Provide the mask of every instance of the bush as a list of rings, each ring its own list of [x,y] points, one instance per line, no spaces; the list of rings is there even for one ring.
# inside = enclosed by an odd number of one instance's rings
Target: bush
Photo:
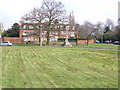
[[[68,38],[68,41],[71,42],[75,42],[77,40],[73,38]],[[58,42],[64,42],[66,38],[58,38]]]

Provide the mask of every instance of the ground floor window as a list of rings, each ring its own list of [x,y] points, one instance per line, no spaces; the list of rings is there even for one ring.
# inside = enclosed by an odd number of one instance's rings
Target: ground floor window
[[[22,38],[25,40],[23,41],[27,41],[27,37]]]

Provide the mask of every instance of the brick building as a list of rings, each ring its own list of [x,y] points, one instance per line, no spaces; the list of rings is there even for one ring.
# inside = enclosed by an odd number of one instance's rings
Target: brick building
[[[3,41],[11,41],[13,43],[24,43],[28,42],[35,43],[39,43],[40,31],[41,29],[42,31],[42,40],[44,43],[47,39],[47,34],[48,28],[47,30],[48,26],[47,28],[47,23],[23,23],[21,26],[19,34],[19,37],[5,37],[4,36]],[[68,37],[69,38],[75,38],[75,37],[78,33],[78,32],[75,25],[65,24],[54,24],[49,28],[51,28],[50,33],[50,42],[54,42],[58,41],[58,38],[66,38],[66,34]],[[87,40],[78,40],[78,43],[87,43]],[[94,38],[93,40],[89,40],[89,43],[95,43],[95,42]],[[59,43],[61,42],[56,42]],[[61,44],[63,43],[62,41]],[[74,43],[76,42],[71,42]]]
[[[24,39],[22,40],[25,42],[29,41],[33,42],[32,41],[36,42],[39,41],[40,30],[42,29],[42,40],[45,41],[47,40],[47,29],[48,31],[47,23],[24,23],[21,25],[19,37]],[[78,31],[75,30],[76,26],[75,28],[75,25],[65,24],[54,24],[49,28],[51,28],[50,33],[50,42],[58,41],[56,40],[59,38],[66,38],[66,33],[68,36],[68,38],[73,37],[71,38],[75,38],[75,35],[78,34]]]

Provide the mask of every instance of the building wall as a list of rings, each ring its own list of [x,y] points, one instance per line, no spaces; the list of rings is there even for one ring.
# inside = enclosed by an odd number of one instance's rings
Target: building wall
[[[78,40],[78,43],[81,44],[87,43],[87,40]],[[95,43],[96,41],[96,39],[92,39],[94,40],[89,40],[88,43]]]
[[[44,27],[44,29],[42,35],[43,42],[45,42],[47,39],[47,33],[46,24],[42,23],[44,24],[38,24],[40,23],[35,24],[31,23],[25,23],[21,25],[20,34],[19,32],[19,37],[5,37],[4,36],[3,41],[11,41],[13,43],[24,43],[28,42],[33,43],[38,43],[39,41],[39,34],[40,36],[39,32],[40,34],[38,27],[38,26],[43,25],[42,27]],[[67,34],[66,28],[68,31],[68,38],[73,37],[71,38],[75,38],[75,35],[78,35],[78,31],[75,30],[75,25],[69,25],[60,24],[56,25],[52,25],[53,31],[50,32],[50,42],[54,42],[53,43],[57,41],[57,38],[66,38],[66,32]],[[85,43],[88,41],[86,40],[79,40],[78,43]],[[95,40],[89,40],[89,43],[95,43]],[[57,42],[60,43],[64,43],[62,42]],[[74,43],[76,42],[72,42],[70,43]],[[69,30],[68,28],[69,26]]]
[[[20,30],[20,35],[19,35],[21,39],[23,36],[23,40],[26,41],[36,41],[35,38],[40,38],[39,37],[39,31],[37,30]],[[57,41],[57,38],[65,38],[66,36],[67,31],[51,31],[50,34],[50,41]],[[68,31],[68,38],[72,37],[75,38],[75,35],[79,33],[76,31]],[[47,40],[47,31],[43,31],[42,36],[43,41],[46,40]],[[40,39],[36,40],[38,41]],[[36,32],[37,32],[37,33],[36,34]],[[33,33],[34,33],[34,34],[33,35]],[[34,35],[35,34],[37,35]],[[34,38],[34,39],[33,40],[33,38]]]
[[[26,43],[26,41],[23,41],[23,38],[15,37],[5,37],[4,36],[3,41],[11,41],[13,43]],[[87,40],[78,40],[78,44],[86,44],[87,42]],[[63,44],[63,42],[49,42],[52,44]],[[94,38],[93,40],[89,40],[89,43],[95,43],[96,40]],[[37,41],[32,41],[29,43],[40,43]],[[72,44],[76,44],[76,42],[69,42]],[[46,42],[43,42],[44,45]]]
[[[9,41],[13,43],[23,43],[23,38],[17,37],[5,37],[4,36],[3,41]]]

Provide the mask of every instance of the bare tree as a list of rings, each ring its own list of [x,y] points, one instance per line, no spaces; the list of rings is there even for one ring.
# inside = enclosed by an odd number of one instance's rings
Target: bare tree
[[[97,30],[95,32],[95,37],[97,38],[101,38],[101,42],[103,43],[103,39],[104,29],[104,23],[100,22],[96,22],[98,23],[95,25]]]
[[[59,20],[61,20],[62,16],[65,14],[64,5],[60,2],[58,2],[54,0],[43,0],[42,7],[41,6],[42,10],[46,11],[45,12],[44,14],[46,18],[46,20],[48,24],[47,27],[48,25],[47,36],[47,43],[45,44],[49,45],[50,36],[50,32],[52,29],[50,26],[53,24],[56,19]]]
[[[89,39],[90,39],[93,34],[94,36],[94,32],[97,30],[93,24],[89,22],[85,22],[85,25],[88,31],[87,40],[87,46],[89,43]]]
[[[22,23],[26,21],[34,23],[34,22],[37,23],[43,23],[43,22],[47,24],[47,43],[45,44],[49,45],[50,37],[50,31],[52,30],[51,25],[54,24],[54,23],[56,20],[61,21],[62,18],[66,11],[62,8],[64,8],[64,5],[60,2],[58,2],[54,0],[43,0],[42,5],[40,8],[35,8],[29,13],[24,15],[21,19],[21,21]],[[42,38],[41,33],[42,35],[42,31],[39,29],[41,32],[40,31],[41,35],[40,33],[40,38]]]
[[[34,8],[33,10],[26,14],[22,17],[20,22],[22,23],[26,22],[35,23],[42,23],[44,20],[45,19],[44,10],[43,10],[40,8]],[[42,46],[42,26],[38,26],[39,28],[40,38],[39,36],[40,46]]]
[[[98,30],[95,26],[95,25],[88,21],[86,21],[86,23],[85,21],[83,25],[80,25],[80,30],[79,37],[83,39],[87,39],[87,46],[89,43],[89,39],[93,38],[91,37],[94,36],[95,32]]]
[[[108,18],[105,23],[107,28],[108,26],[110,30],[114,30],[114,24],[112,20]]]
[[[30,22],[35,23],[33,22],[38,23],[43,23],[41,22],[45,19],[44,12],[41,8],[34,8],[33,10],[26,14],[21,18],[21,21],[22,23],[28,21],[26,22]]]

